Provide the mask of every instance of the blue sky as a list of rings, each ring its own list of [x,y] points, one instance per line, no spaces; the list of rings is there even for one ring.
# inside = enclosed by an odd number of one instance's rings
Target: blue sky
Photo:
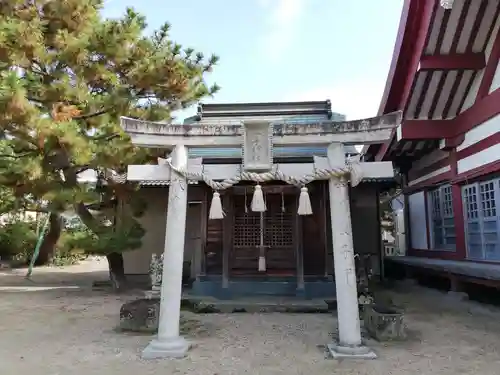
[[[186,47],[192,47],[207,54],[216,53],[221,61],[209,78],[209,82],[216,82],[223,88],[214,98],[204,102],[234,102],[300,100],[320,100],[331,99],[333,110],[347,115],[348,119],[368,117],[376,115],[390,64],[402,7],[403,0],[232,0],[107,0],[103,13],[105,17],[118,17],[130,6],[146,15],[150,29],[155,29],[167,20],[172,26],[171,38]],[[179,116],[189,115],[192,110]]]

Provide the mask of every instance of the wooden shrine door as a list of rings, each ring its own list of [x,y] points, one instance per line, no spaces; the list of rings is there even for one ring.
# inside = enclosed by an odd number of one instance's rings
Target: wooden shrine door
[[[231,276],[244,275],[266,275],[287,276],[296,274],[296,261],[297,235],[296,226],[297,220],[296,207],[297,194],[272,193],[273,189],[264,189],[267,211],[262,213],[250,211],[250,206],[253,192],[253,188],[248,187],[247,194],[234,194],[233,199],[234,224],[233,229],[233,244],[230,254],[230,272]],[[260,251],[263,244],[266,263],[266,271],[257,270]]]

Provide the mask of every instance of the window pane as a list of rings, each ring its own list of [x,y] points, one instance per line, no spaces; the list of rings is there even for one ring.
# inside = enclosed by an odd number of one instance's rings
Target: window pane
[[[439,189],[437,189],[430,192],[431,204],[432,209],[431,214],[433,219],[439,219],[442,217],[441,212],[440,192]]]
[[[464,208],[466,212],[466,215],[467,219],[477,219],[478,217],[477,194],[475,185],[471,185],[473,186],[468,186],[464,188],[463,192],[465,204]]]
[[[455,229],[454,227],[450,227],[448,228],[444,228],[445,237],[446,236],[455,236]]]
[[[443,216],[446,217],[453,217],[452,195],[452,191],[451,186],[444,186],[446,187],[442,187],[442,198]]]
[[[496,233],[497,229],[497,224],[496,220],[494,221],[484,221],[483,226],[483,230],[487,232],[495,231]]]
[[[472,244],[482,245],[482,237],[480,233],[476,233],[474,234],[470,234],[468,237],[468,242]]]
[[[450,227],[450,226],[454,226],[454,219],[452,218],[446,218],[448,219],[443,219],[443,222],[445,226]]]
[[[482,259],[482,246],[480,245],[474,245],[470,244],[469,247],[469,258],[474,259]]]
[[[467,227],[469,232],[479,232],[480,230],[479,223],[475,222],[476,223],[468,223]]]
[[[456,237],[453,236],[453,237],[450,236],[449,238],[448,235],[445,239],[447,245],[455,245],[456,243]]]
[[[500,260],[500,252],[498,249],[498,245],[496,244],[488,244],[486,245],[485,246],[485,258],[488,260]]]
[[[480,194],[481,206],[482,212],[484,217],[496,217],[496,213],[495,190],[495,186],[493,181],[489,182],[483,183],[480,186]]]
[[[441,225],[440,221],[434,221],[433,224],[433,231],[434,247],[438,248],[443,246],[444,243],[443,238],[443,229]]]
[[[484,239],[486,243],[496,243],[498,239],[497,233],[484,233]]]

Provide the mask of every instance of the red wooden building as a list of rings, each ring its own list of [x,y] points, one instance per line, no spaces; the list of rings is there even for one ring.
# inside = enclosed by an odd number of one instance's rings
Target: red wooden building
[[[406,256],[396,260],[422,269],[436,270],[465,278],[469,281],[494,284],[500,278],[500,239],[500,0],[454,0],[451,9],[445,9],[439,0],[405,0],[392,62],[380,108],[379,114],[400,110],[404,110],[404,119],[390,141],[382,145],[372,145],[365,149],[367,160],[392,160],[403,176],[405,204],[407,249]]]

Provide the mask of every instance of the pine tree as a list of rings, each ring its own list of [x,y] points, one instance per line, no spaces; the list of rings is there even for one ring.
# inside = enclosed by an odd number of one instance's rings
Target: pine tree
[[[154,151],[141,149],[133,145],[119,125],[119,116],[126,116],[150,120],[170,120],[172,111],[187,107],[218,90],[216,85],[209,87],[204,78],[218,61],[216,55],[206,59],[203,54],[183,47],[170,39],[168,23],[147,37],[145,17],[129,8],[121,19],[103,19],[100,12],[103,6],[103,0],[10,0],[0,2],[0,133],[2,137],[0,149],[0,184],[11,189],[34,209],[48,211],[54,216],[72,207],[94,235],[89,247],[108,256],[111,273],[115,279],[123,279],[121,252],[138,246],[143,230],[133,217],[123,220],[119,230],[104,223],[101,217],[88,210],[112,206],[117,197],[123,199],[132,196],[130,186],[114,183],[108,171],[123,173],[128,164],[138,164],[151,161]],[[90,168],[102,172],[103,183],[98,190],[78,183],[77,174]],[[41,207],[35,202],[48,202]]]

